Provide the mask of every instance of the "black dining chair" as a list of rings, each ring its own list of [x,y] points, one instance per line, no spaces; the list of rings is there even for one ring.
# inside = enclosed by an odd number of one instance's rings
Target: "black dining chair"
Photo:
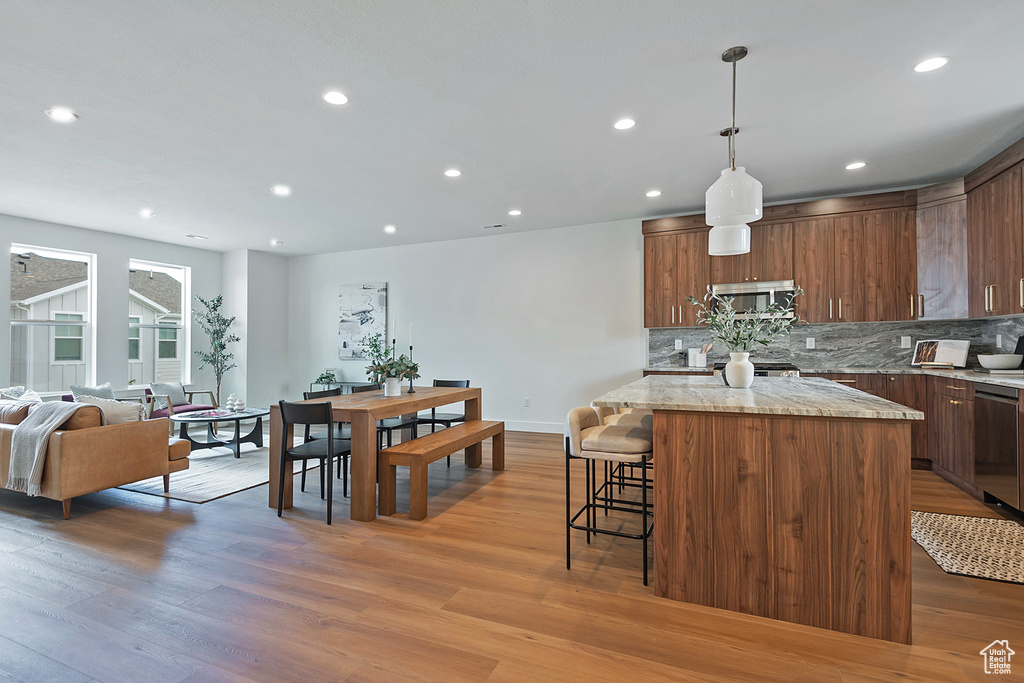
[[[305,401],[324,398],[328,398],[342,395],[341,387],[318,391],[307,391],[302,394]],[[351,426],[347,423],[335,423],[336,432],[335,439],[351,440]],[[323,432],[311,434],[311,427],[306,424],[304,437],[304,441],[327,438]],[[303,468],[299,490],[304,491],[306,472],[306,463],[303,463]],[[336,477],[342,478],[343,461],[339,458]],[[344,494],[347,495],[347,476],[345,476]]]
[[[384,445],[381,437],[386,437],[386,443],[387,447],[392,446],[392,434],[394,430],[407,429],[411,429],[412,434],[412,438],[416,438],[416,426],[418,421],[416,417],[407,418],[399,416],[399,417],[386,418],[377,421],[378,437],[378,450],[383,449]],[[364,392],[379,389],[380,385],[367,385],[365,386],[356,386],[352,387],[352,393]]]
[[[335,458],[347,459],[351,452],[351,441],[334,439],[335,429],[332,414],[332,406],[329,402],[309,404],[305,403],[291,403],[281,400],[279,406],[283,425],[278,492],[278,517],[282,517],[285,470],[292,462],[314,459],[320,462],[321,473],[332,471]],[[291,425],[326,425],[326,438],[307,441],[297,446],[289,444],[288,433]],[[325,477],[321,474],[321,498],[325,498],[324,483],[326,479],[327,523],[330,526],[332,520],[333,480],[329,475]],[[347,491],[347,462],[345,470],[345,487]]]
[[[446,428],[450,428],[454,423],[465,422],[465,412],[457,413],[437,412],[437,408],[431,408],[430,413],[424,412],[417,415],[417,424],[429,424],[431,427],[431,433],[434,433],[437,425],[442,425]],[[439,380],[435,379],[433,382],[433,387],[445,387],[468,388],[470,384],[470,380]],[[451,460],[451,456],[447,456],[447,464],[450,468]]]

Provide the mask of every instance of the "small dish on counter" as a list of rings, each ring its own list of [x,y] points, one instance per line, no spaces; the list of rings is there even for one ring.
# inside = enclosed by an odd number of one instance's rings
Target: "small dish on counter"
[[[981,354],[977,357],[980,363],[985,369],[1002,370],[1014,369],[1019,367],[1024,356],[1020,354]]]

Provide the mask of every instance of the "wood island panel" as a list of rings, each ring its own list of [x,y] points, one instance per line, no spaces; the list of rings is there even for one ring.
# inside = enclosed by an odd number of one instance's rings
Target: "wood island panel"
[[[910,542],[909,493],[911,426],[907,421],[828,418],[655,410],[655,444],[655,591],[658,596],[902,643],[910,643]]]

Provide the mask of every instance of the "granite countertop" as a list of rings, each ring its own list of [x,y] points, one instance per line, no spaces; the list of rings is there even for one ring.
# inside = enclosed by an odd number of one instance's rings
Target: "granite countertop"
[[[928,375],[995,385],[1019,389],[1024,389],[1024,376],[1000,375],[993,375],[982,373],[977,373],[967,369],[955,369],[951,370],[937,369],[924,369],[907,366],[891,368],[842,367],[800,367],[801,373],[842,374]],[[644,368],[644,372],[657,373],[708,373],[712,368],[701,368],[662,366],[649,366]]]
[[[663,410],[742,413],[774,415],[892,420],[924,420],[924,413],[821,378],[792,378],[758,377],[749,389],[739,389],[727,387],[719,377],[650,375],[606,394],[593,402],[595,406]]]

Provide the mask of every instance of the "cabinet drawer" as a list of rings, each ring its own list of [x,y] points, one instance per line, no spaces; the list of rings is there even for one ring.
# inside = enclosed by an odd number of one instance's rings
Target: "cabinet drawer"
[[[801,376],[812,377],[820,377],[863,391],[876,394],[882,392],[885,388],[886,376],[874,374],[830,373],[812,373],[806,374],[802,373]]]
[[[973,400],[974,392],[974,387],[973,382],[963,380],[931,376],[929,380],[931,392],[942,395],[958,398],[965,400]]]

